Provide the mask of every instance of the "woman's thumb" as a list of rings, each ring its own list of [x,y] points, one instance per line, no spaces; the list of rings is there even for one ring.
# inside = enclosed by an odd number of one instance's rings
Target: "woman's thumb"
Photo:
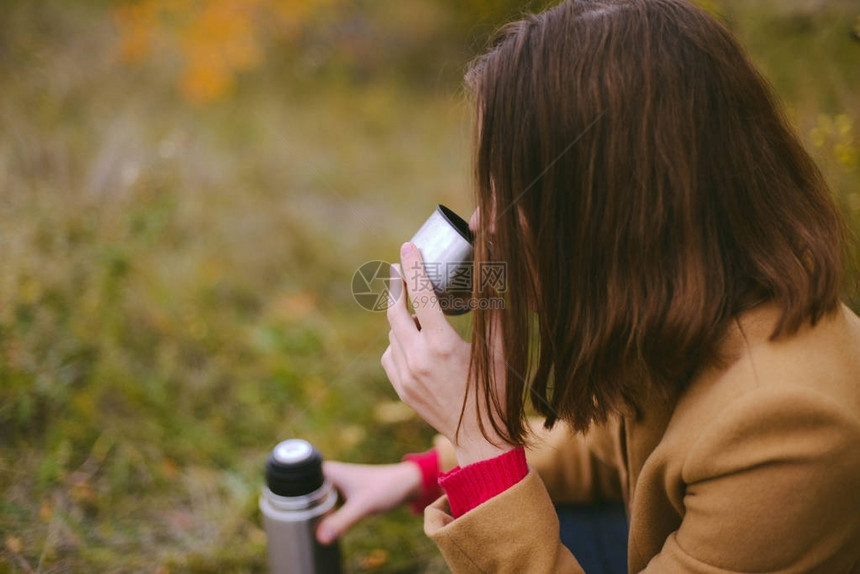
[[[338,538],[348,530],[354,524],[363,517],[364,513],[361,506],[347,502],[337,511],[325,517],[320,523],[317,528],[316,533],[317,540],[322,544],[329,544]]]

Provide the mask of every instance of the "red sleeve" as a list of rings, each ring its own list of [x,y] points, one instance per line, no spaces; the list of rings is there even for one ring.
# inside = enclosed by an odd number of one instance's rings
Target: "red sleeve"
[[[442,491],[439,485],[438,481],[440,465],[439,458],[439,453],[435,448],[422,453],[416,454],[407,454],[402,460],[411,462],[417,465],[421,471],[422,479],[422,488],[421,495],[410,503],[410,508],[414,513],[419,514],[423,512],[424,508],[430,504],[442,495]]]
[[[439,484],[448,496],[451,513],[456,518],[506,490],[524,478],[528,472],[524,448],[520,446],[499,456],[462,467],[457,467],[439,477]]]

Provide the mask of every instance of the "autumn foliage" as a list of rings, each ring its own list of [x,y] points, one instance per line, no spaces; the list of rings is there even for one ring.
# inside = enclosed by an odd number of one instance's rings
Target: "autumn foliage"
[[[264,56],[264,44],[267,34],[273,34],[283,40],[294,39],[301,29],[324,9],[329,9],[343,0],[138,0],[120,4],[114,10],[114,17],[120,36],[120,54],[123,61],[130,64],[140,63],[160,50],[178,58],[181,63],[179,84],[184,95],[193,102],[207,102],[225,95],[234,88],[237,74],[253,69],[260,64]]]

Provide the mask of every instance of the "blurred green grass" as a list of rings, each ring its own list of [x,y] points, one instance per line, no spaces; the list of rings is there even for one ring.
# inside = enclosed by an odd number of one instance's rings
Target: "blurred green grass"
[[[0,22],[0,489],[0,572],[263,572],[265,543],[256,506],[265,454],[278,440],[299,435],[312,441],[330,458],[359,462],[389,462],[428,446],[432,430],[399,406],[377,361],[387,343],[385,316],[362,311],[349,294],[352,274],[367,259],[394,260],[398,248],[438,202],[469,213],[470,111],[457,81],[461,69],[481,45],[474,37],[510,13],[512,3],[422,3],[441,16],[400,53],[375,55],[358,66],[348,58],[303,69],[309,47],[271,48],[273,55],[258,70],[242,75],[232,96],[206,106],[188,105],[175,90],[173,61],[165,56],[131,68],[116,58],[117,36],[107,2],[12,2]],[[850,36],[860,14],[849,2],[773,3],[707,2],[736,31],[785,101],[801,136],[822,167],[853,230],[860,228],[860,44]],[[344,540],[349,572],[442,572],[445,564],[422,533],[421,520],[402,510],[357,526]],[[411,40],[398,25],[396,3],[380,3],[370,15],[376,31],[398,27],[399,43]],[[845,299],[860,308],[855,271]],[[453,44],[433,57],[433,48],[444,40]]]

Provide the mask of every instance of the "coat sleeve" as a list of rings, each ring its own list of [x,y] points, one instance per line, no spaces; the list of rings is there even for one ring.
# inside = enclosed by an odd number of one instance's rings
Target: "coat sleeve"
[[[556,503],[591,503],[623,500],[615,451],[617,447],[614,437],[617,426],[611,422],[605,426],[597,427],[586,435],[574,433],[566,424],[559,422],[550,431],[544,428],[541,420],[533,418],[530,422],[533,439],[526,449],[527,462],[536,472],[543,482],[551,500]],[[440,471],[447,472],[457,464],[453,448],[444,437],[437,437],[434,444],[440,455]]]
[[[663,535],[661,551],[643,561],[645,573],[725,574],[732,572],[856,572],[860,561],[860,515],[857,504],[860,499],[860,438],[856,410],[808,390],[787,393],[764,389],[744,396],[704,428],[693,445],[681,459],[684,487],[682,496],[684,517],[678,530]],[[456,519],[450,517],[445,496],[425,510],[425,532],[435,541],[453,572],[539,574],[584,572],[574,557],[560,542],[557,517],[546,489],[533,469],[525,480]],[[648,516],[638,518],[640,532],[653,531]],[[667,486],[657,483],[637,487],[659,489]]]
[[[425,509],[425,533],[436,543],[453,572],[514,573],[582,573],[583,569],[571,553],[560,541],[559,523],[553,502],[573,502],[582,503],[622,499],[617,467],[610,462],[615,447],[610,428],[600,428],[585,436],[574,434],[565,424],[558,424],[551,430],[544,429],[540,421],[531,421],[535,438],[525,452],[531,470],[522,481],[456,519],[451,516],[446,496],[441,498]],[[443,470],[448,470],[456,464],[451,445],[443,439],[436,442]]]
[[[437,544],[452,572],[487,573],[583,573],[582,569],[571,553],[560,543],[559,523],[552,503],[542,482],[532,469],[522,481],[456,519],[451,516],[447,506],[447,497],[443,497],[425,509],[424,532]]]
[[[710,574],[732,572],[784,572],[827,573],[860,571],[860,419],[855,409],[809,389],[784,390],[765,387],[740,398],[704,429],[686,458],[681,471],[685,489],[683,496],[684,517],[679,528],[665,539],[661,552],[652,558],[645,569],[646,573],[681,572]]]

